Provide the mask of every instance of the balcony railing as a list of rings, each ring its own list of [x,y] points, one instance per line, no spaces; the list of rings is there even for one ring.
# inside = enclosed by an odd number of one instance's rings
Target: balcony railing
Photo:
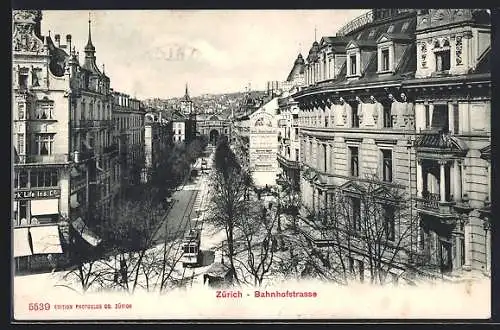
[[[68,154],[53,154],[51,155],[20,155],[19,158],[18,164],[63,164],[68,162]]]
[[[73,128],[82,129],[96,128],[105,127],[113,128],[114,124],[113,120],[76,120],[71,122],[73,123],[71,124]]]
[[[345,35],[358,29],[368,24],[373,22],[373,11],[371,10],[366,13],[356,18],[349,22],[340,29],[339,30],[336,35],[340,37]]]
[[[422,198],[416,198],[417,202],[417,209],[435,214],[445,215],[449,215],[454,214],[453,206],[455,205],[455,201],[441,201],[441,195],[436,193],[431,193],[427,191],[422,191]]]

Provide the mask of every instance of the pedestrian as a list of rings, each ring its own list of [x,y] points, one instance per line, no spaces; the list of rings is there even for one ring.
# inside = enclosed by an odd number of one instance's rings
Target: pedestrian
[[[52,268],[51,273],[54,273],[56,269],[56,263],[52,254],[48,254],[47,257],[49,264],[51,267]]]

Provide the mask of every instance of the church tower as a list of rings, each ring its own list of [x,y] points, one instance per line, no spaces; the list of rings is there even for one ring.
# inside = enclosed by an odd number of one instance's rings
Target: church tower
[[[187,82],[186,84],[185,89],[185,94],[181,101],[181,113],[187,116],[193,113],[193,103],[189,95]]]

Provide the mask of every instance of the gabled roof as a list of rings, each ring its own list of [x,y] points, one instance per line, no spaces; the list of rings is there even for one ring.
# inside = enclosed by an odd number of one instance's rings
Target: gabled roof
[[[402,33],[384,33],[377,39],[377,43],[381,43],[382,42],[391,40],[392,41],[409,42],[413,40],[412,36],[408,34]]]
[[[458,138],[444,132],[436,132],[434,133],[425,133],[421,135],[416,138],[415,143],[416,148],[420,149],[425,148],[438,149],[445,150],[453,152],[464,152],[468,150],[467,145],[463,141]]]
[[[366,192],[366,189],[357,183],[353,181],[348,181],[338,188],[344,191],[348,191],[356,193],[362,193]]]
[[[371,49],[377,48],[377,42],[373,40],[352,40],[347,44],[346,49],[357,48],[364,49],[368,49],[373,48]]]
[[[478,63],[475,69],[470,73],[490,73],[491,71],[491,64],[490,60],[491,54],[491,46],[489,46],[483,53],[479,58]]]
[[[491,144],[487,146],[481,149],[480,148],[481,158],[488,160],[491,160]]]

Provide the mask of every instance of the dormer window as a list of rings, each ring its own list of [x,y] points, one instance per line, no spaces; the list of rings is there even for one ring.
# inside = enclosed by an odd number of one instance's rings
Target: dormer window
[[[394,25],[390,25],[387,30],[386,32],[388,33],[392,33],[394,29]]]
[[[369,38],[373,38],[375,36],[376,30],[377,29],[373,29],[370,31]]]
[[[441,72],[450,70],[450,51],[449,49],[447,50],[443,50],[435,52],[436,62],[436,70],[437,72]]]
[[[383,49],[381,53],[382,55],[382,71],[388,71],[390,70],[389,53],[389,49],[387,48],[388,49]]]
[[[356,56],[355,54],[350,56],[350,75],[355,75],[357,73],[356,70],[357,63],[356,62]]]

